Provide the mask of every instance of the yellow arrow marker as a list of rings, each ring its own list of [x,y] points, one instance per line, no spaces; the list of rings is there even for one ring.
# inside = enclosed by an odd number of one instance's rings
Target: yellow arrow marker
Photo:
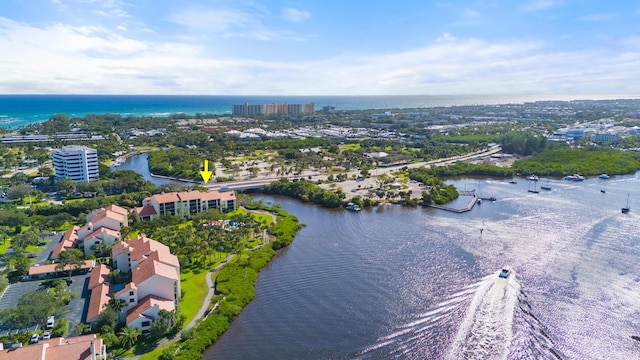
[[[204,160],[204,171],[201,171],[199,172],[205,184],[208,183],[208,182],[212,175],[212,172],[208,170],[208,160]]]

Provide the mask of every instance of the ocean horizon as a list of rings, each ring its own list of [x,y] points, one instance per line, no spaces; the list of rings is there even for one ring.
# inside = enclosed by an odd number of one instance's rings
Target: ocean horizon
[[[117,114],[123,116],[165,116],[181,113],[188,115],[201,114],[209,114],[218,115],[231,114],[232,105],[247,103],[251,104],[280,103],[301,104],[314,102],[317,111],[325,106],[333,106],[337,110],[402,109],[480,105],[522,104],[527,102],[544,101],[610,100],[621,99],[639,99],[640,95],[610,94],[484,95],[392,95],[338,96],[252,95],[243,96],[239,95],[56,95],[39,94],[32,95],[0,95],[0,126],[13,129],[48,120],[53,114],[65,114],[72,118],[81,118],[88,114]]]

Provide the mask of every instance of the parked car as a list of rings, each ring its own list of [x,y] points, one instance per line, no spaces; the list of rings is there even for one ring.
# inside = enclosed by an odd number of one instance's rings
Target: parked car
[[[54,316],[49,316],[47,319],[47,321],[46,328],[49,329],[53,328],[55,324],[55,320]]]
[[[47,331],[43,333],[43,337],[42,338],[43,340],[47,340],[51,339],[51,332]]]
[[[39,340],[39,335],[36,333],[34,333],[30,339],[29,342],[30,344],[34,344],[38,342]]]

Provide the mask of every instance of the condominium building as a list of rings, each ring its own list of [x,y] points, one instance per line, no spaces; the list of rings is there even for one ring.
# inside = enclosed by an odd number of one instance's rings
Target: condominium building
[[[121,300],[125,305],[119,319],[129,326],[139,329],[143,334],[149,333],[152,322],[158,319],[161,310],[174,311],[178,309],[180,294],[180,266],[177,257],[171,253],[167,246],[143,235],[117,244],[112,249],[113,267],[123,273],[131,273],[131,282],[124,285],[111,284],[109,275],[113,269],[104,264],[93,269],[88,285],[91,295],[86,319],[87,323],[95,323],[111,298]]]
[[[225,212],[235,210],[236,206],[236,199],[235,192],[231,191],[221,192],[212,190],[207,192],[194,191],[182,192],[174,192],[161,194],[157,194],[143,200],[142,207],[135,208],[131,211],[136,212],[140,220],[152,220],[160,216],[169,215],[176,215],[189,217],[193,214],[212,209],[218,209]]]
[[[99,179],[98,161],[97,150],[84,146],[72,145],[53,150],[53,162],[55,173],[55,181],[65,178],[69,178],[75,182],[89,182]]]
[[[78,247],[84,251],[85,255],[96,255],[95,247],[101,243],[112,244],[120,240],[120,231],[123,226],[128,226],[128,211],[121,207],[115,205],[111,205],[106,208],[97,209],[86,215],[87,222],[83,227],[74,226],[65,232],[64,236],[54,249],[50,257],[52,259],[57,258],[60,253],[66,249],[71,248]]]

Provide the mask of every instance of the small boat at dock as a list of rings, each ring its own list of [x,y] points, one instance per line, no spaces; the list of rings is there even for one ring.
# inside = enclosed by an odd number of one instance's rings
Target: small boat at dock
[[[347,204],[346,209],[352,211],[360,211],[361,209],[361,207],[357,204],[351,202]]]
[[[527,179],[531,181],[538,181],[539,179],[539,177],[537,175],[533,174],[527,177]]]
[[[599,175],[599,178],[602,179],[608,179],[610,178],[609,175],[602,173],[604,174]]]
[[[572,175],[568,175],[564,177],[565,180],[570,181],[584,181],[584,177],[578,174],[574,174]]]

